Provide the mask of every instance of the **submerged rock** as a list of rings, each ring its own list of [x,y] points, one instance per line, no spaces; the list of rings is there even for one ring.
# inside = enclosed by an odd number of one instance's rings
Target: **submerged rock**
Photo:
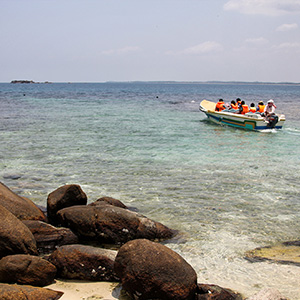
[[[198,284],[196,300],[242,300],[242,296],[234,292],[216,285],[202,284]]]
[[[247,252],[245,256],[246,259],[252,262],[265,261],[271,261],[276,263],[289,264],[300,266],[300,246],[296,244],[300,242],[289,242],[273,246],[261,247]]]

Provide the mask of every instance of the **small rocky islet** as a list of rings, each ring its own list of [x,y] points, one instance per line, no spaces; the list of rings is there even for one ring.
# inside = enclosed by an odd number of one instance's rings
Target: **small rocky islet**
[[[78,184],[63,185],[49,194],[47,200],[47,208],[43,209],[37,206],[30,200],[16,194],[0,181],[0,299],[40,299],[60,299],[64,293],[46,288],[57,278],[91,281],[100,281],[119,282],[127,295],[133,299],[190,300],[203,300],[207,299],[222,300],[244,299],[239,293],[214,285],[197,283],[197,275],[193,267],[189,264],[178,254],[160,242],[174,237],[178,232],[137,212],[131,210],[119,200],[109,197],[103,197],[89,204],[86,195]],[[269,300],[286,299],[276,291],[265,289],[247,300]],[[258,260],[261,254],[265,260],[265,252],[256,249],[246,254],[246,258],[252,261]],[[299,244],[294,244],[285,247],[298,247],[294,255],[300,250]],[[286,261],[282,259],[274,259],[278,262]],[[111,249],[107,249],[107,245],[111,245]]]

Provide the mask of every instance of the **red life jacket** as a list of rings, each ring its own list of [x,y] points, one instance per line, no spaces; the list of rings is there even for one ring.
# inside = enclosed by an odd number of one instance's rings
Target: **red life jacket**
[[[238,105],[237,104],[233,105],[235,104],[231,104],[231,108],[237,110],[238,109]]]
[[[250,107],[250,112],[256,113],[254,112],[256,112],[256,108],[254,107]]]

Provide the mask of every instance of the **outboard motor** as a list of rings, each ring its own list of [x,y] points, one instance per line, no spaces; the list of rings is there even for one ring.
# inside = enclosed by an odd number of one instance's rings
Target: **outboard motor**
[[[278,122],[278,116],[274,114],[275,115],[270,116],[268,121],[269,121],[267,125],[267,127],[274,128]]]

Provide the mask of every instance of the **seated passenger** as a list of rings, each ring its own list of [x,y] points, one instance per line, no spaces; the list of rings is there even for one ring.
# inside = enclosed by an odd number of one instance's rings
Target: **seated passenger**
[[[252,103],[251,102],[249,111],[253,113],[257,112],[256,111],[256,108],[254,103]]]
[[[237,110],[238,108],[238,104],[236,104],[236,103],[233,99],[231,102],[230,108],[234,110]]]
[[[249,108],[247,104],[245,104],[245,101],[241,101],[241,106],[242,110],[240,110],[241,115],[242,114],[245,114],[249,112]]]
[[[265,106],[263,102],[264,101],[259,101],[257,108],[257,112],[261,113],[260,114],[264,113]]]
[[[221,111],[225,109],[226,108],[224,103],[223,99],[219,99],[218,103],[216,104],[215,111]]]

